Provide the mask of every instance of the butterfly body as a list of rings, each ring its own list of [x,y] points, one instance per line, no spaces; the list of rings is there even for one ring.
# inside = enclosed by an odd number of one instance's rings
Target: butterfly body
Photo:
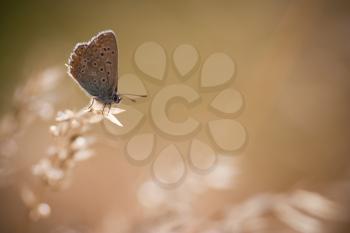
[[[118,81],[118,51],[116,37],[113,31],[102,31],[94,37],[88,42],[78,43],[71,54],[68,63],[69,70],[68,71],[69,75],[73,78],[86,93],[101,102],[105,104],[119,103],[121,99],[117,93]]]

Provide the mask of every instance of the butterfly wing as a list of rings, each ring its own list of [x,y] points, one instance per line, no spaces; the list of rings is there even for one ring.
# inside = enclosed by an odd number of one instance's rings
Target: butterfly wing
[[[77,81],[82,88],[89,94],[99,99],[104,102],[112,102],[113,95],[117,89],[118,56],[118,52],[116,38],[112,31],[105,31],[92,38],[90,42],[77,44],[70,57],[69,62],[69,73],[73,79]]]

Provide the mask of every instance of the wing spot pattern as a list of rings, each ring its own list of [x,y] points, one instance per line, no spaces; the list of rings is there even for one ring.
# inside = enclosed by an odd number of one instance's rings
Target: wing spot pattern
[[[116,42],[114,34],[105,33],[105,34],[102,33],[97,36],[93,37],[90,41],[83,44],[81,43],[76,46],[71,55],[69,61],[69,72],[74,79],[80,83],[78,84],[92,96],[98,96],[103,101],[109,102],[112,94],[117,88],[117,59],[119,58],[114,56],[118,54]]]

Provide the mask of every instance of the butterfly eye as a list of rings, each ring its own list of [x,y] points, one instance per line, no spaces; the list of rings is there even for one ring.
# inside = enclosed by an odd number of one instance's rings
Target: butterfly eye
[[[114,102],[119,103],[121,99],[117,94],[114,94],[113,98]]]
[[[103,66],[102,68],[101,66],[100,71],[103,72],[104,70]]]
[[[114,54],[116,52],[113,51],[110,53]]]
[[[92,64],[95,66],[97,66],[97,63],[95,62]]]
[[[109,46],[107,49],[108,50],[110,50]]]
[[[102,82],[105,82],[107,80],[104,78],[102,78]]]
[[[104,56],[104,53],[99,54],[102,56]]]

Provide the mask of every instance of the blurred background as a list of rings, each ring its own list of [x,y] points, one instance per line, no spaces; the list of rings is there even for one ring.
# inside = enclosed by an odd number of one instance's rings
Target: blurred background
[[[350,169],[349,165],[350,139],[349,122],[350,76],[350,4],[346,1],[312,0],[308,1],[273,0],[263,1],[156,1],[31,1],[2,3],[0,18],[0,46],[1,90],[0,229],[2,233],[29,232],[72,233],[161,232],[183,233],[202,232],[289,232],[313,233],[324,232],[350,232],[349,219]],[[108,134],[100,124],[95,125],[76,142],[76,137],[69,142],[78,144],[74,150],[84,152],[82,157],[87,158],[86,143],[93,148],[94,156],[78,165],[67,165],[64,184],[51,182],[62,174],[54,173],[42,180],[42,170],[47,168],[47,160],[41,160],[53,154],[58,157],[58,152],[51,148],[52,144],[65,148],[67,141],[50,136],[49,127],[55,124],[56,111],[68,109],[76,112],[88,103],[88,99],[66,74],[65,64],[76,42],[87,41],[98,32],[110,28],[117,33],[119,46],[119,74],[134,73],[143,76],[135,67],[133,59],[136,48],[146,41],[156,41],[164,47],[170,65],[171,53],[178,44],[193,44],[203,59],[213,52],[224,52],[233,58],[236,67],[234,85],[244,96],[244,108],[238,118],[247,130],[248,140],[243,150],[234,155],[219,156],[216,166],[208,173],[200,175],[189,172],[180,185],[169,189],[155,182],[150,171],[150,164],[133,164],[124,154],[125,138]],[[147,103],[141,103],[139,108],[147,115]],[[90,136],[94,138],[92,146],[88,143]],[[152,97],[152,85],[148,90]],[[67,111],[64,116],[69,118]]]

